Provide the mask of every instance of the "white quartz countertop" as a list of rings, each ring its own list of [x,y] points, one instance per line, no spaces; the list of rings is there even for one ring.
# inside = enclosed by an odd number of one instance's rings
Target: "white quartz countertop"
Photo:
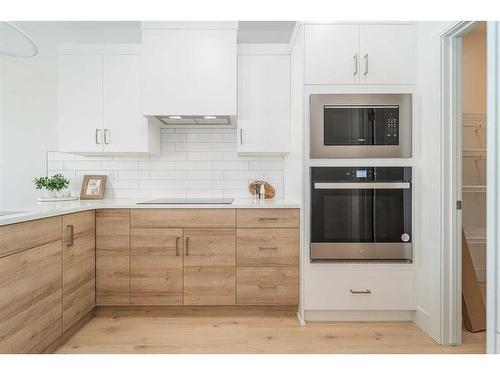
[[[258,202],[256,204],[253,199],[235,199],[232,204],[137,204],[142,199],[106,199],[102,200],[81,200],[58,202],[34,202],[22,207],[4,207],[0,208],[0,226],[10,224],[49,217],[84,211],[93,209],[116,208],[132,208],[147,209],[170,208],[219,208],[223,209],[246,208],[300,208],[300,204],[296,202],[279,199],[266,200],[262,203]],[[8,215],[2,215],[4,211]],[[18,212],[13,214],[10,212]]]

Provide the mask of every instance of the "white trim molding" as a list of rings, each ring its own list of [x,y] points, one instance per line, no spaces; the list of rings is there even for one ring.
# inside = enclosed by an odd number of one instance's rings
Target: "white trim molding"
[[[443,231],[440,260],[441,266],[439,301],[439,343],[446,345],[460,345],[462,341],[462,326],[461,243],[461,233],[462,229],[461,211],[457,209],[457,201],[461,201],[461,84],[461,37],[477,24],[475,22],[468,21],[458,23],[442,34],[441,39],[441,154],[441,190],[442,194],[441,207],[441,219]]]
[[[487,272],[487,353],[500,353],[500,330],[498,318],[500,314],[499,286],[500,259],[499,255],[500,243],[500,180],[500,133],[499,129],[500,123],[500,112],[499,108],[500,92],[500,22],[488,21],[487,26],[487,80],[488,84],[487,105],[487,148],[488,152],[487,167],[487,260],[488,267]]]

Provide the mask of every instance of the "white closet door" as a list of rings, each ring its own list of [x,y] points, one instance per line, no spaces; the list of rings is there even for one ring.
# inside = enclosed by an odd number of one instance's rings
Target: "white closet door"
[[[148,127],[146,117],[141,115],[141,86],[140,73],[141,55],[104,55],[104,62],[104,126],[104,152],[148,152]]]
[[[238,85],[238,153],[285,153],[290,151],[290,55],[240,55],[238,59],[238,72],[239,76]]]
[[[360,83],[367,84],[414,84],[415,49],[414,32],[414,25],[360,25]]]
[[[58,114],[59,136],[59,151],[66,152],[97,152],[102,150],[102,117],[103,113],[102,74],[102,55],[59,55],[58,60]]]
[[[352,84],[359,82],[359,25],[306,25],[305,32],[305,84]]]

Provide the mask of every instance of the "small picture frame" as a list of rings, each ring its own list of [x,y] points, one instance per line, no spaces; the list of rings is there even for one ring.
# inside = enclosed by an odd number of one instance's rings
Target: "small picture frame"
[[[103,199],[104,195],[105,186],[106,180],[107,175],[85,175],[83,178],[82,187],[80,197],[81,200]]]

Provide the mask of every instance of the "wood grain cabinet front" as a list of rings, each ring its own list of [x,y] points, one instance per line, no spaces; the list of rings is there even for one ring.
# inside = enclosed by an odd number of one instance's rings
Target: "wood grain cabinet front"
[[[63,331],[65,331],[77,322],[95,307],[95,211],[87,211],[85,212],[72,214],[63,216]]]
[[[238,287],[237,292],[237,303],[243,305],[273,305],[277,304],[290,305],[294,305],[298,304],[298,267],[238,267],[237,283]]]
[[[237,209],[237,227],[288,227],[299,228],[299,209],[275,208],[262,209],[261,207],[256,209]]]
[[[102,209],[96,211],[96,305],[109,306],[129,305],[130,301],[130,209]]]
[[[220,229],[209,228],[205,229],[184,229],[185,252],[184,259],[184,305],[234,305],[236,292],[235,280],[236,276],[235,251],[235,228]]]
[[[62,241],[59,240],[0,258],[0,353],[34,353],[41,352],[62,334]],[[61,220],[58,216],[59,225],[58,225],[60,237]],[[26,233],[24,239],[31,237],[31,233]]]
[[[183,255],[183,230],[178,228],[131,228],[131,304],[136,305],[182,305],[182,277]]]
[[[298,266],[299,256],[299,229],[291,228],[237,228],[237,266]]]

